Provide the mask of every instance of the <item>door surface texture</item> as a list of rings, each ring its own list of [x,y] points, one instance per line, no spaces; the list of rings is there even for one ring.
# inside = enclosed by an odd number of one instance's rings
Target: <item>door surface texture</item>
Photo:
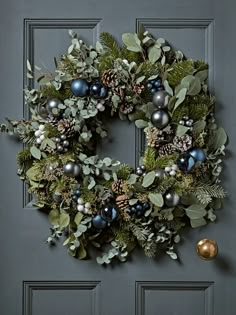
[[[179,261],[173,261],[167,256],[161,256],[156,259],[145,258],[142,251],[136,250],[131,259],[125,263],[112,266],[102,267],[93,260],[81,261],[68,256],[66,248],[60,245],[51,248],[47,246],[46,241],[50,226],[46,214],[33,207],[27,189],[17,176],[16,154],[22,145],[7,136],[0,135],[1,154],[0,224],[1,255],[0,264],[0,315],[189,315],[236,315],[236,301],[235,297],[236,281],[236,232],[235,189],[236,183],[235,150],[236,146],[235,133],[235,77],[236,72],[235,51],[236,5],[233,0],[128,0],[102,0],[98,1],[92,0],[47,0],[2,0],[0,12],[0,67],[1,71],[0,98],[0,121],[4,122],[5,117],[12,119],[19,119],[28,115],[28,110],[24,103],[23,90],[26,80],[25,75],[27,58],[33,63],[50,71],[54,69],[53,57],[60,57],[68,46],[70,41],[67,30],[74,29],[87,43],[95,44],[101,32],[106,31],[112,33],[120,42],[122,33],[137,31],[141,24],[156,37],[163,37],[175,48],[181,50],[189,58],[206,60],[209,64],[209,81],[210,89],[217,99],[217,117],[221,125],[225,127],[230,139],[224,174],[224,186],[228,193],[223,209],[218,212],[218,219],[216,223],[185,233],[178,249]],[[103,153],[130,164],[135,165],[142,147],[134,125],[119,121],[111,126],[114,142],[100,149]],[[216,240],[219,247],[219,256],[211,261],[204,261],[196,255],[196,242],[203,237]]]

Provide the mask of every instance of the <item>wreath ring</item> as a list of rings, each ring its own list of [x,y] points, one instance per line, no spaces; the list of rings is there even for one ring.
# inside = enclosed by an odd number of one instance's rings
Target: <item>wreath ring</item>
[[[98,264],[109,264],[115,257],[124,262],[136,246],[141,246],[148,257],[154,257],[159,246],[173,259],[177,259],[175,244],[179,242],[181,229],[186,225],[196,228],[216,219],[215,210],[219,208],[225,195],[225,191],[220,185],[219,175],[222,169],[221,163],[227,139],[224,129],[217,126],[214,114],[215,98],[209,94],[207,85],[208,67],[206,63],[185,58],[182,53],[171,48],[163,38],[156,39],[148,32],[144,30],[138,34],[127,33],[122,35],[123,44],[121,48],[110,33],[102,33],[100,40],[95,47],[89,46],[77,37],[74,32],[70,31],[71,43],[66,54],[62,55],[59,62],[55,59],[56,69],[54,74],[42,72],[38,66],[33,67],[27,60],[28,76],[29,80],[36,77],[39,84],[37,89],[25,89],[25,98],[30,110],[31,116],[29,120],[9,121],[9,125],[1,124],[1,131],[16,135],[27,145],[17,156],[18,166],[18,174],[29,186],[29,192],[35,195],[37,207],[48,209],[52,227],[47,242],[52,245],[65,234],[66,238],[63,244],[67,246],[72,256],[82,259],[87,258],[88,250],[92,245],[104,251],[97,259]],[[123,120],[133,121],[137,128],[143,128],[146,139],[145,150],[137,169],[106,157],[102,159],[96,155],[96,146],[98,141],[108,135],[104,126],[106,120],[117,116]]]

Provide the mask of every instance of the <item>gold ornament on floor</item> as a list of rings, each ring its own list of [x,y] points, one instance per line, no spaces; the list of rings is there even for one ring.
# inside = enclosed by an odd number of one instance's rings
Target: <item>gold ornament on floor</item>
[[[216,242],[217,241],[207,239],[203,239],[199,241],[198,242],[196,248],[197,253],[199,257],[205,260],[211,260],[215,258],[217,256],[218,252],[218,246]]]

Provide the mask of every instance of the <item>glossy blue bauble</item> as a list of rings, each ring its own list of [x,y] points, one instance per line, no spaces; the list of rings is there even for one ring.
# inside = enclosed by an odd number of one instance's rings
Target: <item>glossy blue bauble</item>
[[[152,88],[151,91],[152,94],[155,94],[157,90],[155,89],[157,88]]]
[[[81,193],[79,189],[76,189],[75,191],[75,195],[78,197],[80,197]]]
[[[96,215],[92,220],[92,222],[93,226],[97,229],[103,229],[107,226],[107,222],[100,216],[102,215]]]
[[[197,162],[204,162],[206,158],[205,152],[200,148],[193,148],[188,151],[188,152],[196,161]]]
[[[143,203],[143,208],[145,211],[150,209],[150,204],[148,202],[144,202],[146,203]]]
[[[118,213],[116,208],[114,206],[110,205],[109,205],[105,207],[104,207],[101,212],[101,215],[102,219],[109,223],[113,221],[117,218]]]
[[[102,99],[107,97],[108,93],[108,92],[107,88],[100,83],[98,82],[91,84],[90,89],[90,95],[95,98],[98,99]]]
[[[184,153],[177,159],[176,163],[179,169],[184,172],[190,172],[192,170],[196,163],[194,158],[188,153]]]
[[[71,90],[74,95],[74,96],[79,97],[84,97],[88,95],[89,91],[89,85],[87,81],[82,79],[75,79],[77,80],[73,80],[71,84]]]
[[[78,197],[75,193],[72,197],[72,200],[75,202],[77,202]]]

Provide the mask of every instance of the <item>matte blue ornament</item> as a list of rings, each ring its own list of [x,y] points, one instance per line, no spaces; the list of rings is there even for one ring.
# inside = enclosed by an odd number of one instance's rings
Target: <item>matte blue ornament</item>
[[[191,148],[188,152],[196,161],[197,162],[204,162],[206,158],[205,152],[200,148]]]
[[[75,79],[77,80],[73,80],[71,84],[71,90],[74,95],[74,96],[79,97],[84,97],[88,95],[89,91],[89,85],[87,81],[82,79]]]
[[[176,163],[179,169],[184,172],[190,172],[192,170],[196,163],[195,159],[188,153],[184,153],[177,159]]]
[[[109,223],[113,221],[117,218],[118,213],[116,208],[114,206],[110,205],[106,206],[106,207],[102,209],[101,214],[102,219]]]
[[[93,226],[97,229],[103,229],[107,226],[107,222],[100,216],[102,215],[96,215],[92,220],[92,222]]]

